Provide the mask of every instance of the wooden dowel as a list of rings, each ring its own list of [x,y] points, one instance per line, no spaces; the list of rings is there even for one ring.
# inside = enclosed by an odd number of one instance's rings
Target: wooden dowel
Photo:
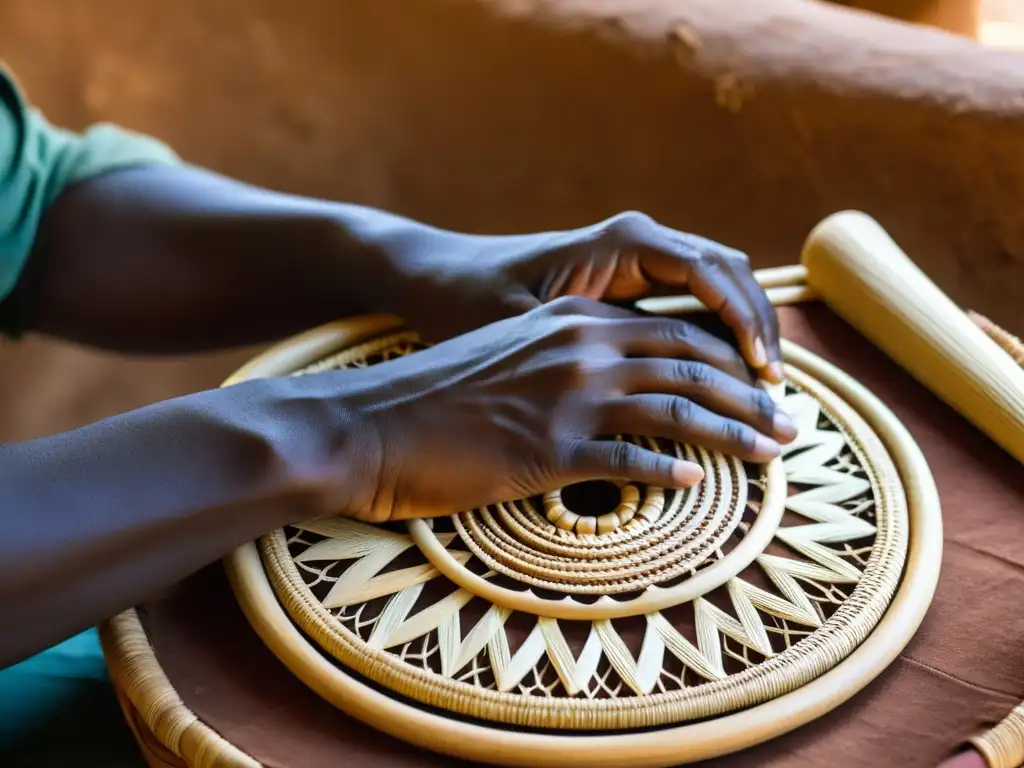
[[[655,297],[643,300],[637,303],[638,307],[645,311],[663,315],[681,315],[709,311],[706,306],[691,295],[681,296]],[[780,306],[813,300],[817,298],[817,294],[807,285],[791,285],[766,288],[766,293],[774,306]]]

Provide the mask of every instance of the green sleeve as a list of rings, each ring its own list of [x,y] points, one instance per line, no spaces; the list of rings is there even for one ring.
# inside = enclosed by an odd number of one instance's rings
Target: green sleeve
[[[50,125],[42,115],[27,103],[10,74],[0,66],[0,303],[10,295],[29,257],[42,215],[66,187],[107,171],[146,164],[168,164],[179,162],[170,149],[156,140],[107,124],[97,125],[80,134]]]

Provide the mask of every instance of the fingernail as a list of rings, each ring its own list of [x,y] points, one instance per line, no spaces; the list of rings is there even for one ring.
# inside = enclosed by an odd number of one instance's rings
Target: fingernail
[[[780,410],[776,410],[773,419],[773,433],[787,443],[791,442],[797,437],[797,429],[791,418],[784,412]]]
[[[759,336],[754,338],[753,349],[754,358],[752,363],[755,368],[761,369],[768,365],[768,361],[765,347],[760,337]]]
[[[675,461],[671,473],[673,481],[676,487],[681,488],[689,487],[699,483],[704,479],[705,474],[702,468],[697,464],[684,461]]]
[[[770,381],[777,384],[784,382],[784,372],[782,363],[779,361],[770,361],[767,365],[765,369]]]
[[[749,460],[755,463],[765,463],[777,457],[781,452],[781,448],[778,442],[763,435],[758,435],[755,440],[754,446],[750,456]]]

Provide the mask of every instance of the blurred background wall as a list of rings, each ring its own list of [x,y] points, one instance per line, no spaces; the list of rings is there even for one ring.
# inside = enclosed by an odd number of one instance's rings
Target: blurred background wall
[[[816,176],[799,156],[774,150],[783,146],[770,131],[737,129],[729,98],[696,79],[672,80],[643,57],[567,34],[555,41],[516,22],[516,8],[552,4],[505,1],[509,16],[501,23],[467,2],[370,0],[0,0],[0,55],[15,72],[31,98],[56,123],[77,129],[103,119],[156,135],[172,144],[187,160],[251,182],[287,191],[377,205],[448,226],[477,231],[527,230],[580,225],[624,209],[641,208],[671,224],[692,229],[750,250],[758,266],[796,261],[801,237],[831,206],[810,183],[793,184],[794,174],[812,174],[823,185],[831,170]],[[122,360],[32,338],[0,349],[0,440],[15,440],[66,429],[134,406],[217,384],[250,350],[189,360]],[[713,105],[688,119],[687,99]],[[852,204],[871,198],[868,188],[845,195]],[[829,163],[859,163],[836,148]],[[749,115],[774,108],[754,102]],[[610,17],[607,35],[622,34]],[[679,167],[679,175],[666,178],[665,167]]]

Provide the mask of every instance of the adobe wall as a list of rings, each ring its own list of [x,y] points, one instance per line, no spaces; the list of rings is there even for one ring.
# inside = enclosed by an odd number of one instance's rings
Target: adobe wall
[[[518,231],[580,225],[630,207],[749,251],[758,267],[793,262],[806,231],[830,211],[855,206],[878,216],[917,261],[958,299],[1017,329],[1024,327],[1022,292],[1024,157],[1024,57],[987,51],[964,38],[802,0],[557,0],[179,0],[173,3],[140,3],[133,0],[36,0],[0,4],[0,52],[51,119],[73,127],[108,119],[163,137],[191,161],[274,188],[386,207],[442,225],[474,231]],[[0,380],[0,438],[62,428],[108,412],[215,382],[239,355],[198,363],[162,363],[159,376],[137,362],[119,363],[34,342],[8,354]],[[77,402],[40,421],[40,407]],[[47,384],[28,395],[26,385],[49,376]]]

